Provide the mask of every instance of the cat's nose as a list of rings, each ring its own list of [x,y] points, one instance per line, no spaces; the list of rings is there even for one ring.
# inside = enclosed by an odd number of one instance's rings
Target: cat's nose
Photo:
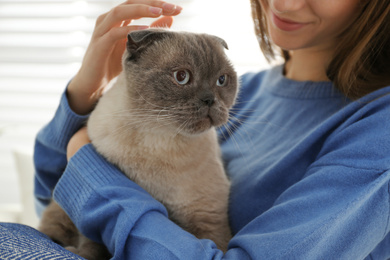
[[[207,107],[211,107],[214,103],[215,101],[215,97],[212,95],[207,95],[209,96],[205,96],[201,98],[200,99],[204,105],[209,106]]]

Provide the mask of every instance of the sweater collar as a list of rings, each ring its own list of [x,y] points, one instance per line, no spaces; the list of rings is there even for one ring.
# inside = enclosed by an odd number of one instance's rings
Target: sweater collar
[[[327,98],[344,97],[344,95],[334,86],[332,82],[328,81],[322,81],[318,82],[310,81],[297,81],[286,78],[283,74],[283,65],[279,65],[274,67],[267,73],[265,82],[267,82],[267,86],[264,87],[270,92],[276,95],[288,98],[311,99],[320,99]]]

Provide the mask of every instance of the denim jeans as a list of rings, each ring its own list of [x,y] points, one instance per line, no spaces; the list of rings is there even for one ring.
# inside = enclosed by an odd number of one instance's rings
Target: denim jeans
[[[48,259],[46,260],[69,259],[83,259],[50,240],[47,236],[32,228],[24,225],[11,223],[0,223],[0,259],[37,259],[41,260]]]

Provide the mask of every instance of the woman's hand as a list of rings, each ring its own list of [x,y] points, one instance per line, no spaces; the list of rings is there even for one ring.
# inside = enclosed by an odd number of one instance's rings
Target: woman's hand
[[[132,31],[149,28],[146,26],[129,26],[132,20],[147,17],[155,18],[166,15],[153,23],[151,27],[170,27],[173,21],[172,16],[178,15],[183,8],[158,0],[130,0],[117,6],[108,12],[98,17],[91,40],[86,52],[80,69],[68,86],[67,93],[69,104],[73,111],[82,115],[91,112],[95,104],[101,95],[106,85],[122,71],[121,59],[126,46],[127,34]]]
[[[68,160],[83,146],[90,143],[91,142],[88,136],[87,129],[87,127],[83,127],[74,135],[73,136],[70,140],[67,147],[67,158]]]

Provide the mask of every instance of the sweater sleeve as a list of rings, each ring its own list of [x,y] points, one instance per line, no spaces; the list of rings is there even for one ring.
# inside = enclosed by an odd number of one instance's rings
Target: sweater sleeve
[[[35,178],[34,183],[35,188],[34,191],[37,211],[40,216],[43,210],[47,206],[51,199],[54,187],[65,169],[67,163],[66,154],[67,145],[71,137],[81,128],[88,118],[88,115],[84,116],[80,116],[73,112],[69,106],[65,91],[61,97],[60,103],[53,118],[38,134],[35,141],[34,154]]]

